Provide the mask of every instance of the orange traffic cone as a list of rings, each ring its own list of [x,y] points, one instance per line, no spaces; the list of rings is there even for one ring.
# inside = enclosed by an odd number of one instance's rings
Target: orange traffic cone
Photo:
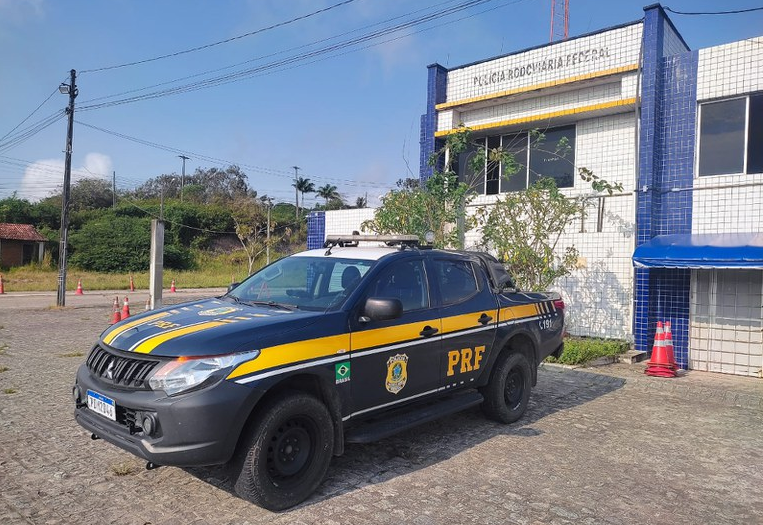
[[[115,297],[113,305],[113,309],[112,320],[110,324],[115,324],[121,321],[121,316],[119,308],[119,304],[118,297]]]
[[[126,297],[125,295],[124,302],[121,314],[121,319],[125,319],[129,317],[130,315],[129,303],[127,295]]]
[[[81,282],[81,279],[79,279],[78,282],[77,289],[76,287],[75,295],[83,295],[83,290]]]
[[[670,363],[667,353],[665,342],[662,322],[658,320],[651,358],[644,373],[648,375],[660,377],[675,377],[676,373]]]
[[[171,293],[175,293],[176,291],[175,280],[173,279],[172,278],[170,290]]]
[[[0,274],[0,294],[4,294],[4,286],[3,281],[2,274]]]
[[[130,275],[130,281],[129,279],[130,285],[130,291],[133,292],[135,291],[134,280],[133,282],[133,277],[134,276]]]
[[[670,321],[666,321],[664,325],[665,329],[665,344],[668,361],[672,369],[676,371],[677,367],[674,355],[674,351]]]

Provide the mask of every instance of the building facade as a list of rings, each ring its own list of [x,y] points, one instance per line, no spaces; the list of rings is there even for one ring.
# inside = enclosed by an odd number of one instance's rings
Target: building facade
[[[433,173],[427,158],[444,145],[445,136],[464,125],[471,130],[475,144],[453,161],[460,179],[468,183],[476,194],[466,213],[491,206],[502,193],[524,189],[540,177],[552,177],[567,195],[587,198],[589,213],[565,232],[559,246],[574,245],[580,254],[575,272],[557,284],[569,305],[569,330],[572,334],[630,339],[638,350],[651,351],[657,321],[671,321],[677,363],[680,367],[755,376],[763,374],[763,119],[763,37],[692,51],[660,5],[646,6],[642,20],[447,70],[437,63],[428,67],[427,110],[421,119],[420,177],[423,182]],[[517,162],[510,177],[504,166],[488,166],[477,174],[469,168],[468,158],[477,154],[480,147],[509,149]],[[348,216],[330,212],[312,217],[311,232],[345,233],[360,227]],[[623,192],[599,195],[577,175],[582,166],[608,181],[622,183]],[[480,231],[466,233],[466,246],[480,245]]]

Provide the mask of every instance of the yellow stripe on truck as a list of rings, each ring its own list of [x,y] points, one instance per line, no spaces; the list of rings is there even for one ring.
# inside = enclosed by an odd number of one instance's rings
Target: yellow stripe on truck
[[[496,323],[498,312],[495,310],[482,310],[480,311],[461,315],[446,317],[442,319],[442,333],[446,334],[470,328],[480,327],[484,326],[479,321],[480,316],[484,313],[492,317],[490,323]]]
[[[168,311],[156,314],[150,316],[129,322],[114,329],[103,338],[104,343],[110,344],[121,334],[132,328],[170,315]]]
[[[161,333],[154,336],[141,343],[135,348],[134,352],[139,353],[151,353],[156,347],[165,342],[185,335],[227,324],[222,321],[210,321]]]
[[[226,379],[232,379],[259,371],[289,364],[294,364],[304,361],[349,352],[350,334],[340,334],[336,335],[305,340],[261,349],[260,355],[255,359],[241,364],[228,375]]]

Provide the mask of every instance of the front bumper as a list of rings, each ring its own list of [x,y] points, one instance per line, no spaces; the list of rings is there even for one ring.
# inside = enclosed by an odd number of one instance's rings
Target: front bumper
[[[137,456],[159,465],[196,466],[221,464],[227,462],[232,456],[241,431],[253,407],[262,395],[258,390],[224,380],[207,388],[173,397],[167,397],[164,393],[147,390],[128,390],[118,389],[93,377],[84,363],[77,371],[76,383],[83,397],[82,402],[75,409],[75,419],[84,428],[101,438]],[[114,400],[117,408],[117,421],[112,421],[83,406],[87,389],[93,390]],[[157,422],[156,431],[149,437],[140,427],[140,414],[152,414]],[[137,414],[138,421],[133,424]]]

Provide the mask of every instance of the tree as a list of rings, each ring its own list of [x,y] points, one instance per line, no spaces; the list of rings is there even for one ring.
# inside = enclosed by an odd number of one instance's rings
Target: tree
[[[298,177],[296,181],[292,183],[292,187],[295,187],[301,195],[302,199],[302,207],[304,210],[304,193],[315,193],[315,185],[308,178]],[[299,202],[296,203],[297,209],[297,216],[299,216],[299,212],[300,206]]]
[[[255,260],[266,248],[268,226],[267,219],[267,209],[264,203],[256,198],[248,197],[242,197],[231,203],[231,213],[235,226],[235,232],[247,254],[248,260],[248,273],[251,274]]]
[[[71,186],[71,206],[73,210],[87,210],[109,208],[113,206],[113,189],[110,181],[100,178],[84,178],[79,180]]]
[[[431,156],[429,160],[429,166],[437,166],[447,150],[451,152],[441,171],[436,169],[423,186],[415,179],[401,179],[397,184],[400,189],[391,191],[382,197],[382,204],[376,211],[373,219],[362,223],[362,229],[381,234],[414,234],[422,238],[430,231],[434,233],[434,246],[441,248],[461,245],[460,234],[465,227],[463,207],[471,198],[468,185],[460,181],[451,167],[453,160],[457,154],[465,150],[468,143],[468,130],[464,128],[448,136],[445,146]],[[460,222],[462,229],[457,228]]]
[[[356,200],[355,207],[359,209],[366,208],[367,206],[367,201],[366,197],[362,196],[360,196],[356,198]]]
[[[329,203],[333,199],[340,199],[341,197],[337,190],[336,186],[329,184],[327,184],[317,189],[317,193],[320,197],[325,199],[327,208]]]
[[[566,228],[583,212],[584,204],[580,199],[567,197],[559,191],[553,179],[543,178],[526,190],[504,194],[492,206],[478,208],[477,223],[481,228],[483,239],[483,247],[495,253],[513,277],[519,288],[527,290],[542,290],[547,288],[558,278],[569,274],[577,263],[578,251],[573,245],[557,250],[560,239]]]

